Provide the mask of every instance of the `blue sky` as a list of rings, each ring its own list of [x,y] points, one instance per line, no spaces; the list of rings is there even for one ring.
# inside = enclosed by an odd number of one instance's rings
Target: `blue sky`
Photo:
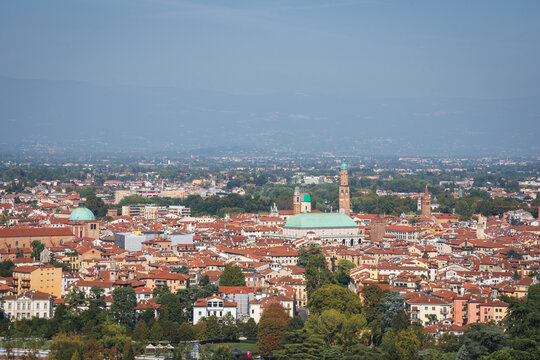
[[[105,86],[161,86],[215,90],[238,94],[296,93],[301,94],[331,94],[344,96],[415,97],[515,98],[540,95],[540,77],[538,69],[540,49],[540,1],[408,1],[319,1],[315,0],[268,1],[81,0],[51,1],[0,1],[0,75],[19,78],[83,81]]]

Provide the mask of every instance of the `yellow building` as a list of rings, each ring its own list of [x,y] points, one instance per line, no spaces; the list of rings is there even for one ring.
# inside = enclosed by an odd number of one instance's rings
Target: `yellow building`
[[[75,252],[69,252],[71,253],[66,253],[66,254],[62,259],[63,262],[67,264],[70,267],[71,271],[78,272],[81,268],[81,256],[79,253]]]
[[[21,266],[13,270],[12,293],[17,296],[28,291],[37,291],[49,294],[59,298],[61,297],[62,281],[62,270],[51,265],[44,266]]]

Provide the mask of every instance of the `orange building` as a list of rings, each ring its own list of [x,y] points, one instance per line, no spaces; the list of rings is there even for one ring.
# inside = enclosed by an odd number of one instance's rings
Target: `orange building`
[[[31,248],[31,243],[36,240],[41,242],[47,247],[57,246],[74,240],[75,237],[72,231],[69,227],[49,228],[31,228],[16,227],[12,228],[8,228],[0,229],[0,248],[10,249],[25,248]]]
[[[12,293],[17,296],[28,291],[37,291],[49,294],[59,298],[61,297],[62,283],[62,270],[51,265],[46,265],[44,266],[22,266],[15,268],[13,272],[12,289]]]
[[[144,281],[146,287],[152,289],[166,285],[172,293],[176,293],[177,289],[184,289],[188,287],[190,276],[185,274],[179,273],[170,273],[167,271],[155,270],[146,275],[141,276],[138,280]]]

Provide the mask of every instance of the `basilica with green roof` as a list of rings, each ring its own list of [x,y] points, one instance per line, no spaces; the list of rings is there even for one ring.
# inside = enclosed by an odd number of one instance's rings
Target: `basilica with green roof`
[[[96,219],[92,211],[84,206],[84,202],[81,201],[78,207],[73,210],[70,215],[68,224],[73,228],[73,232],[77,241],[84,238],[89,239],[99,239],[99,223]]]
[[[348,171],[346,162],[343,161],[341,167],[341,178],[339,190],[339,199],[340,209],[339,213],[327,213],[311,212],[311,199],[309,194],[301,192],[298,187],[295,190],[293,201],[293,208],[295,215],[289,218],[283,228],[283,236],[290,239],[308,238],[312,241],[323,244],[328,243],[334,243],[351,246],[359,244],[362,240],[362,236],[359,232],[359,226],[350,218],[350,205],[348,181]]]

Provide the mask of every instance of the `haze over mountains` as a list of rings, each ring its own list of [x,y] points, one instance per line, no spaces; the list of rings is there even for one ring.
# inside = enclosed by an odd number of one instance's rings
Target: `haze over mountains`
[[[323,152],[330,151],[372,154],[423,155],[534,155],[539,153],[540,113],[539,98],[492,99],[448,98],[378,98],[333,96],[329,94],[285,93],[254,95],[241,95],[198,89],[143,87],[114,87],[98,86],[83,82],[35,80],[0,77],[0,121],[2,125],[0,148],[5,150],[42,144],[96,152],[124,149],[135,151],[184,151],[203,148],[239,146],[264,150]]]

